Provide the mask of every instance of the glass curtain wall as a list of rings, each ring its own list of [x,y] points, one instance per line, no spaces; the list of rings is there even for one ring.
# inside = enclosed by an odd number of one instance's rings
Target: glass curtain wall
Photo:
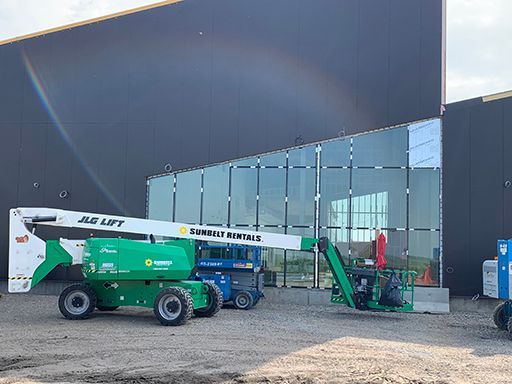
[[[301,147],[241,160],[173,174],[148,178],[148,218],[199,224],[245,228],[253,230],[315,237],[326,236],[336,245],[346,262],[357,257],[369,258],[375,255],[375,239],[382,233],[386,239],[385,255],[389,268],[408,268],[418,272],[418,285],[438,286],[441,254],[440,221],[440,120],[436,119],[427,121]],[[275,286],[330,288],[332,276],[322,255],[304,252],[264,249],[265,284]]]

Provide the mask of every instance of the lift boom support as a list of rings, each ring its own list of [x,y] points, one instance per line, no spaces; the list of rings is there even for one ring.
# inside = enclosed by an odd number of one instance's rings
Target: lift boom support
[[[85,240],[70,240],[61,238],[57,241],[44,241],[28,229],[27,224],[71,228],[78,228],[114,232],[138,234],[218,242],[313,252],[316,248],[324,255],[332,272],[334,281],[340,291],[335,301],[343,303],[355,309],[354,289],[344,265],[331,242],[326,238],[319,239],[290,235],[243,230],[224,227],[218,227],[151,220],[129,217],[72,211],[48,208],[17,208],[10,210],[9,259],[9,292],[27,292],[33,287],[58,265],[82,264],[82,256]],[[50,253],[49,248],[53,248]]]

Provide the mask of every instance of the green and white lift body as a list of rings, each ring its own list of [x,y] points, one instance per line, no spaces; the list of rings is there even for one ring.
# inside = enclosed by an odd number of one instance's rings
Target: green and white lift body
[[[194,312],[196,316],[209,317],[217,313],[223,302],[221,290],[212,283],[189,280],[195,261],[195,245],[193,240],[184,239],[157,243],[116,238],[100,238],[92,237],[85,240],[74,240],[64,239],[44,241],[35,234],[35,226],[39,225],[130,233],[159,235],[169,230],[168,223],[155,221],[44,208],[19,208],[10,210],[9,273],[8,290],[13,293],[29,291],[57,266],[80,265],[85,281],[65,289],[59,299],[59,309],[67,319],[80,319],[88,317],[95,308],[102,310],[114,310],[120,306],[140,306],[153,308],[156,316],[163,325],[180,325],[186,322]],[[32,231],[27,227],[32,225]]]
[[[365,273],[373,276],[371,286],[365,286],[362,293],[358,268],[345,266],[339,253],[327,238],[318,239],[298,236],[215,227],[64,210],[49,208],[18,208],[10,210],[9,259],[9,292],[16,293],[28,292],[57,266],[81,265],[85,285],[93,297],[87,297],[88,292],[75,292],[75,301],[62,296],[74,291],[63,292],[59,302],[61,310],[66,317],[73,319],[82,316],[66,316],[66,307],[72,311],[76,305],[91,300],[99,310],[115,309],[119,306],[135,306],[152,307],[163,325],[180,325],[190,317],[192,309],[199,316],[210,316],[217,312],[222,302],[220,290],[212,284],[188,279],[194,266],[195,240],[313,252],[318,251],[324,255],[332,272],[334,285],[331,302],[359,309],[401,311],[413,311],[414,272],[370,269]],[[99,238],[93,237],[83,240],[43,240],[34,233],[36,225],[46,225],[56,227],[75,228],[147,235],[151,238],[160,237],[178,239],[160,242],[140,241],[119,238]],[[379,305],[381,286],[380,280],[393,273],[398,273],[402,277],[401,296],[410,291],[409,301],[397,308]],[[186,293],[189,308],[184,317],[174,321],[169,321],[178,310],[176,304],[187,306],[186,302],[177,303],[176,297],[161,295],[174,287]]]

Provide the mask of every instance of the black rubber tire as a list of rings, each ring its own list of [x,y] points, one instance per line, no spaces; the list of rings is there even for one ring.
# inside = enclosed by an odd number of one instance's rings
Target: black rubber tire
[[[507,330],[509,321],[509,319],[505,317],[504,312],[503,314],[503,309],[505,305],[505,301],[497,306],[496,307],[493,314],[493,319],[496,326],[501,330]]]
[[[510,319],[509,317],[508,325],[507,323],[508,335],[509,337],[512,341],[512,317]]]
[[[177,326],[185,324],[188,319],[192,316],[193,308],[193,300],[189,292],[183,288],[179,287],[171,287],[161,290],[155,299],[154,304],[154,314],[163,326]],[[172,309],[170,303],[165,304],[165,300],[172,300],[177,308]],[[174,312],[178,312],[174,316],[173,316]],[[168,312],[173,312],[172,314]]]
[[[64,317],[70,320],[79,320],[88,318],[96,306],[97,299],[94,290],[85,284],[76,284],[70,286],[63,290],[59,297],[59,309]]]
[[[111,306],[97,305],[96,308],[100,311],[113,311],[120,307],[118,306]]]
[[[198,317],[211,317],[215,315],[222,308],[223,302],[223,294],[217,285],[211,282],[204,282],[204,284],[208,286],[208,304],[206,307],[200,308],[194,310],[194,314]]]
[[[249,309],[253,306],[254,302],[253,296],[247,291],[239,291],[235,296],[233,299],[233,305],[238,309],[248,310]]]

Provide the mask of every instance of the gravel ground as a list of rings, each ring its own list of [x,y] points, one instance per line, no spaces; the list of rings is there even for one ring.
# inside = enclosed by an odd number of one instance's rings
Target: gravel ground
[[[503,332],[495,328],[489,315],[462,313],[435,315],[361,312],[338,306],[301,306],[268,304],[263,299],[256,308],[246,311],[223,308],[215,318],[192,318],[186,325],[179,327],[164,327],[159,325],[151,310],[139,308],[124,308],[111,313],[95,312],[89,320],[69,321],[61,317],[57,307],[57,298],[53,296],[19,295],[4,295],[0,300],[0,383],[47,383],[62,382],[101,383],[105,382],[155,384],[166,383],[401,383],[509,383],[512,364],[512,343]]]

